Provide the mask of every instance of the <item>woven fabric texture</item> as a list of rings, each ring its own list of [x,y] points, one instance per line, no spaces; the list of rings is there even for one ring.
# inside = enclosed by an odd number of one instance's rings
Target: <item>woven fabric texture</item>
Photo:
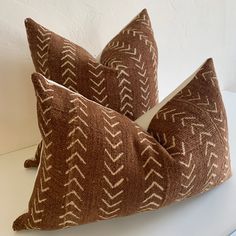
[[[19,217],[14,223],[13,230],[30,229],[56,229],[131,214],[152,209],[156,209],[165,204],[165,197],[168,191],[168,172],[166,166],[170,167],[175,164],[172,159],[161,145],[149,134],[136,125],[133,121],[109,108],[104,107],[51,81],[47,80],[39,74],[34,74],[33,78],[37,99],[38,120],[42,138],[42,151],[39,168],[33,192],[29,204],[28,212]]]
[[[212,59],[208,59],[202,67],[198,71],[189,84],[184,87],[181,91],[159,110],[150,123],[148,130],[175,160],[179,163],[179,167],[175,172],[181,177],[175,189],[178,194],[179,199],[189,197],[197,193],[206,191],[226,180],[231,176],[229,153],[227,118],[218,83]]]
[[[144,131],[136,124],[126,117],[112,110],[87,99],[83,96],[46,79],[40,74],[33,74],[33,81],[36,93],[39,126],[43,140],[40,164],[33,191],[27,212],[16,219],[13,225],[13,230],[32,229],[56,229],[79,225],[95,221],[133,214],[139,212],[154,210],[172,203],[209,190],[228,179],[231,175],[229,154],[226,116],[217,81],[212,60],[210,58],[199,70],[191,82],[167,103],[160,110],[153,118],[149,127],[150,134]]]
[[[157,80],[157,72],[158,52],[152,29],[150,20],[146,9],[144,9],[123,29],[109,42],[102,52],[100,63],[83,48],[77,45],[49,30],[30,19],[26,19],[25,23],[26,27],[29,45],[32,57],[36,71],[51,80],[63,85],[73,91],[78,92],[87,98],[112,109],[134,120],[143,114],[155,105],[158,99]],[[34,167],[38,165],[39,161],[40,145],[34,160],[26,160],[25,167]]]

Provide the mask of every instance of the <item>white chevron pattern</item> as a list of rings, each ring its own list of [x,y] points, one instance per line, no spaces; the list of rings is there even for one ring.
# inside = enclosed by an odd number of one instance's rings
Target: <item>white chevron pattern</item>
[[[60,221],[59,225],[65,228],[77,224],[81,219],[81,204],[83,201],[81,194],[85,191],[85,187],[83,181],[86,177],[82,170],[86,164],[85,158],[87,150],[86,144],[88,139],[87,130],[88,125],[86,121],[88,114],[86,102],[83,98],[71,93],[71,103],[73,108],[68,111],[72,118],[68,122],[71,127],[71,129],[68,134],[68,136],[71,140],[70,144],[67,147],[69,155],[66,159],[66,163],[68,164],[68,168],[64,174],[68,176],[67,178],[67,182],[63,185],[68,188],[67,194],[64,197],[65,204],[61,206],[64,210],[64,213],[59,216]],[[76,139],[73,137],[77,137]],[[73,97],[76,96],[76,98]],[[80,110],[80,112],[77,111]]]
[[[135,47],[134,52],[135,54],[130,57],[134,62],[136,67],[139,78],[141,93],[141,97],[143,101],[141,102],[144,108],[142,111],[143,114],[148,110],[150,109],[150,93],[149,82],[148,84],[149,79],[147,76],[147,71],[145,63],[142,59],[142,55],[139,53],[137,53],[137,49]]]
[[[194,181],[196,177],[196,173],[195,169],[196,165],[194,163],[192,153],[188,154],[190,155],[184,156],[184,160],[186,157],[186,160],[179,161],[182,167],[182,171],[181,176],[182,174],[181,185],[181,191],[179,192],[180,198],[177,199],[177,201],[184,200],[182,199],[186,198],[192,194],[192,192],[191,192],[194,187]]]
[[[211,81],[213,87],[217,86],[215,85],[216,83],[216,77],[214,72],[212,71],[208,71],[203,73],[202,74],[202,75],[205,80],[209,79],[209,76]]]
[[[133,104],[132,106],[133,98],[132,92],[131,85],[132,87],[131,83],[128,78],[129,77],[129,73],[127,71],[128,67],[124,65],[119,61],[118,60],[114,60],[111,62],[111,66],[115,66],[115,68],[118,72],[117,74],[117,78],[119,82],[119,91],[121,102],[121,106],[120,110],[122,114],[132,117],[133,115]],[[129,46],[128,48],[123,47],[119,50],[130,50]]]
[[[40,93],[35,93],[38,98],[37,106],[39,110],[39,125],[43,138],[41,146],[41,152],[40,156],[41,160],[41,169],[42,173],[39,180],[41,186],[36,189],[36,195],[34,199],[34,203],[30,209],[30,216],[27,221],[26,226],[28,228],[39,228],[38,226],[42,221],[42,215],[44,211],[42,203],[43,203],[48,199],[45,197],[45,193],[50,190],[49,183],[51,179],[49,172],[52,167],[50,163],[50,158],[53,156],[50,152],[50,147],[52,144],[51,140],[51,136],[53,131],[50,129],[51,123],[50,125],[51,120],[48,115],[48,111],[50,111],[51,107],[49,102],[53,97],[53,95],[48,95],[48,93],[53,94],[53,88],[46,88],[39,79],[39,85],[46,95],[44,97],[44,93],[38,94]]]
[[[152,55],[151,58],[153,62],[152,66],[153,66],[154,69],[157,65],[157,51],[152,41],[148,39],[148,37],[144,32],[134,28],[127,28],[121,32],[124,34],[129,34],[133,36],[134,37],[138,37],[140,41],[144,41],[145,45],[148,47],[149,51]]]
[[[148,15],[143,14],[139,14],[135,19],[135,21],[140,22],[142,24],[153,34],[153,30],[152,30],[150,21],[147,16]]]
[[[129,75],[128,71],[128,67],[121,62],[121,61],[115,58],[109,59],[111,58],[108,58],[104,60],[104,64],[108,66],[110,66],[118,71],[117,75],[117,79],[119,80],[120,95],[121,103],[121,108],[120,110],[122,114],[133,117],[133,103],[132,105],[133,99],[132,91],[131,87],[132,87],[130,80],[128,79]],[[131,49],[130,43],[126,46],[124,42],[120,43],[122,42],[116,41],[118,42],[113,42],[109,44],[108,43],[108,48],[131,55],[136,55],[136,49]]]
[[[160,143],[164,146],[167,152],[172,156],[181,155],[185,155],[186,150],[185,149],[185,143],[183,142],[178,142],[180,143],[176,144],[176,137],[172,135],[173,136],[168,137],[168,135],[164,132],[162,133],[156,133],[155,135]]]
[[[76,46],[69,41],[68,40],[64,40],[63,42],[61,63],[62,74],[63,84],[65,86],[71,90],[77,92],[77,91],[78,83],[77,85],[78,80],[76,77]]]
[[[134,72],[138,78],[140,90],[140,95],[142,100],[140,103],[141,107],[140,108],[142,114],[149,110],[151,105],[150,102],[150,94],[155,94],[156,101],[158,97],[157,94],[158,93],[156,80],[157,78],[157,52],[154,53],[156,50],[151,41],[148,40],[144,34],[139,35],[139,39],[142,40],[145,38],[144,43],[150,47],[150,52],[152,55],[153,65],[154,69],[153,74],[150,75],[149,71],[147,70],[147,66],[142,58],[142,55],[138,52],[137,48],[132,48],[131,44],[126,43],[121,41],[111,41],[106,47],[107,50],[112,52],[117,51],[118,53],[117,58],[121,54],[125,54],[129,57],[125,60],[127,61],[116,58],[108,53],[107,57],[103,59],[103,64],[107,66],[115,69],[118,71],[117,78],[119,81],[120,93],[121,103],[121,107],[120,112],[126,115],[131,118],[133,115],[134,106],[133,105],[133,94],[131,81],[129,77],[132,70],[132,77]],[[155,88],[150,88],[150,80],[149,76],[152,76]],[[142,14],[140,20],[141,20],[149,25],[149,21],[144,20]],[[131,69],[135,66],[135,72]],[[125,33],[127,29],[122,31]]]
[[[206,128],[205,125],[196,121],[196,117],[186,117],[182,119],[182,125],[190,127],[192,135],[197,135],[199,139],[199,143],[203,148],[205,157],[207,161],[207,165],[208,169],[207,178],[202,192],[209,190],[212,186],[216,185],[219,180],[217,177],[216,171],[218,167],[216,163],[218,156],[215,150],[217,145],[212,140],[212,135],[209,131],[205,132]],[[221,134],[225,142],[227,142],[227,134],[225,133],[227,124],[224,123],[222,118],[223,116],[222,111],[219,111],[218,106],[217,108],[216,102],[207,96],[203,96],[197,91],[189,89],[184,89],[178,93],[179,98],[185,100],[194,104],[198,106],[203,110],[208,113],[212,120],[217,124],[217,128]],[[194,77],[194,80],[199,80],[201,76],[204,80],[211,81],[211,85],[214,87],[216,86],[217,82],[215,75],[213,71],[206,71],[200,75]],[[229,167],[228,165],[225,165],[225,170],[222,170],[226,173],[228,173]],[[191,195],[189,188],[183,196]],[[190,180],[194,179],[194,174]],[[189,170],[191,174],[191,167]]]
[[[213,118],[214,121],[218,122],[218,124],[217,126],[220,130],[221,134],[226,142],[228,141],[226,136],[227,136],[225,132],[225,127],[228,125],[224,122],[226,121],[222,119],[223,113],[222,115],[222,111],[218,111],[218,109],[215,102],[214,101],[210,103],[209,99],[207,96],[201,97],[199,93],[200,92],[191,91],[189,88],[187,92],[184,90],[183,92],[183,90],[179,92],[179,98],[182,98],[190,102],[196,102],[198,106],[202,106],[203,109],[206,109]],[[208,71],[203,73],[202,74],[202,78],[204,78],[204,80],[208,80],[207,79],[211,81],[213,88],[217,82],[216,78],[213,71]],[[194,80],[195,78],[197,81],[200,77],[195,76]]]
[[[120,208],[122,202],[123,188],[124,178],[122,177],[122,173],[124,169],[124,165],[120,163],[121,159],[124,155],[124,153],[119,151],[123,145],[123,142],[121,138],[121,130],[119,130],[119,121],[116,120],[116,116],[114,111],[109,109],[102,109],[104,125],[105,137],[107,148],[105,148],[104,169],[104,173],[103,177],[104,183],[103,190],[104,194],[101,200],[101,204],[99,208],[99,215],[98,215],[100,219],[109,219],[118,216],[121,209]],[[115,153],[115,155],[112,154]]]
[[[41,26],[40,25],[37,31],[38,32],[37,39],[37,46],[36,44],[37,50],[36,55],[38,66],[38,72],[42,74],[47,78],[50,79],[50,72],[48,66],[48,57],[49,43],[51,39],[51,32]]]
[[[90,59],[88,62],[88,65],[90,77],[89,78],[91,82],[91,91],[93,94],[93,100],[101,104],[106,107],[109,106],[108,97],[106,90],[106,86],[105,79],[103,74],[104,72],[102,68],[102,65]]]
[[[150,96],[149,79],[147,75],[147,71],[145,63],[142,59],[142,54],[138,53],[136,48],[132,48],[130,44],[126,44],[123,42],[118,41],[114,41],[107,45],[108,49],[113,50],[127,54],[132,62],[136,68],[137,77],[139,78],[141,96],[142,100],[141,104],[143,107],[142,113],[145,113],[150,107]],[[119,86],[123,86],[120,94],[121,96],[121,100],[123,103],[126,98],[129,99],[122,107],[123,110],[125,107],[131,109],[125,114],[129,113],[132,117],[131,111],[133,108],[132,102],[133,98],[132,97],[131,83],[128,79],[129,75],[128,70],[130,69],[121,61],[115,58],[107,57],[109,58],[104,59],[104,64],[113,68],[119,71],[117,78],[122,77],[120,81]],[[157,73],[156,66],[153,75],[155,87],[156,87],[155,94],[157,100],[157,82],[156,84]],[[126,91],[125,95],[121,94]]]
[[[183,115],[185,118],[185,112],[183,111],[179,112],[175,111],[178,109],[172,108],[174,109],[169,109],[166,107],[162,109],[157,113],[156,117],[157,119],[162,115],[164,120],[169,120],[170,118],[172,122],[175,123],[176,121],[176,119],[183,119]]]
[[[176,126],[179,124],[191,133],[199,141],[198,145],[201,145],[204,151],[204,154],[207,161],[207,166],[209,171],[207,174],[208,178],[203,191],[207,191],[211,186],[215,184],[216,180],[216,175],[215,171],[218,167],[215,163],[218,157],[215,151],[216,145],[212,140],[213,140],[212,134],[208,131],[208,132],[205,131],[206,129],[205,125],[197,121],[197,117],[193,116],[188,116],[185,112],[179,111],[176,109],[169,109],[165,106],[159,113],[156,117],[158,119],[168,120],[174,123],[177,122]],[[186,145],[184,141],[176,143],[176,138],[173,136],[169,136],[165,133],[156,133],[155,135],[159,141],[165,148],[169,152],[171,156],[179,156],[179,162],[182,167],[181,190],[179,193],[179,197],[177,201],[181,200],[192,195],[195,187],[195,180],[197,175],[196,170],[196,165],[194,162],[193,154],[186,151]],[[189,102],[193,102],[198,104],[199,106],[203,106],[205,110],[211,113],[215,113],[217,109],[215,104],[213,101],[213,106],[209,99],[204,97],[202,101],[200,94],[195,95],[190,89],[186,89],[184,93],[183,92],[179,93],[180,99],[185,99]],[[219,118],[219,123],[221,120]]]
[[[140,212],[149,210],[153,210],[159,208],[161,205],[163,199],[162,196],[162,192],[165,188],[160,184],[160,180],[164,178],[160,172],[162,165],[158,160],[159,153],[155,150],[155,146],[157,145],[155,139],[151,136],[142,131],[139,126],[135,126],[138,131],[138,135],[140,144],[142,144],[143,149],[141,153],[141,158],[143,158],[144,162],[143,167],[142,165],[145,175],[144,177],[145,181],[145,191],[144,189],[145,198],[143,199],[139,209]]]

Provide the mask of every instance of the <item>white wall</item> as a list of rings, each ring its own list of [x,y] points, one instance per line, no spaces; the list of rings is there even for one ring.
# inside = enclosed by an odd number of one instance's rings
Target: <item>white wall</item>
[[[0,154],[35,144],[39,139],[35,109],[35,100],[33,88],[30,79],[30,74],[34,70],[29,51],[23,22],[24,18],[31,17],[52,30],[78,43],[94,55],[98,55],[107,42],[143,8],[147,8],[151,18],[159,49],[159,85],[161,98],[166,95],[197,68],[207,57],[214,57],[220,81],[222,88],[236,91],[236,32],[235,28],[236,18],[236,1],[231,0],[123,0],[15,0],[0,0]]]

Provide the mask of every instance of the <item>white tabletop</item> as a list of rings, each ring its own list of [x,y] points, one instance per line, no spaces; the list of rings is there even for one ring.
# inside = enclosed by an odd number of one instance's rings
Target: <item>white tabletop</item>
[[[159,210],[111,220],[89,224],[58,231],[28,231],[14,232],[11,227],[15,218],[26,211],[28,202],[31,194],[36,173],[35,169],[24,169],[23,164],[25,159],[33,156],[36,146],[10,153],[0,156],[0,184],[1,188],[0,197],[0,236],[24,235],[31,236],[78,236],[143,236],[145,235],[152,236],[226,236],[236,228],[236,131],[236,93],[224,92],[223,95],[228,116],[230,139],[231,158],[233,173],[233,177],[225,183],[211,191],[202,195],[167,207]]]

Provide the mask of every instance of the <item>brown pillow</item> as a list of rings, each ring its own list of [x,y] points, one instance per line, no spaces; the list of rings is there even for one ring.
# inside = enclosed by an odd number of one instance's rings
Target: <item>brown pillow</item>
[[[148,210],[156,209],[166,204],[166,197],[170,191],[168,177],[175,169],[175,163],[165,150],[151,135],[144,131],[128,118],[110,109],[100,105],[51,81],[47,80],[39,74],[34,74],[32,78],[36,93],[37,100],[38,122],[42,137],[42,154],[33,192],[29,204],[28,212],[20,216],[13,224],[14,230],[31,229],[57,229],[125,215]]]
[[[102,52],[100,62],[90,55],[86,50],[81,47],[58,35],[38,24],[31,19],[26,19],[25,22],[30,50],[36,71],[42,74],[47,78],[57,82],[74,91],[78,92],[87,98],[112,109],[134,120],[143,114],[157,103],[157,48],[152,29],[150,20],[146,8],[141,13],[136,16],[126,27],[109,42]],[[40,155],[40,148],[39,146],[34,160],[27,160],[24,167],[38,166]]]
[[[176,188],[179,199],[189,197],[197,193],[206,191],[226,180],[231,176],[229,153],[227,119],[226,114],[219,87],[212,59],[208,59],[203,65],[195,74],[192,80],[177,94],[159,110],[152,120],[148,128],[148,132],[150,132],[175,160],[179,163],[179,168],[175,170],[181,177]]]
[[[149,17],[146,8],[137,16],[109,42],[102,52],[100,62],[99,62],[83,48],[52,32],[30,19],[25,20],[28,39],[32,57],[36,70],[47,78],[65,86],[66,87],[81,94],[86,97],[129,117],[130,119],[134,120],[156,104],[157,96],[157,85],[156,81],[157,71],[157,49]]]
[[[209,60],[186,87],[159,111],[149,126],[149,130],[155,134],[160,143],[136,124],[118,113],[95,103],[51,81],[47,80],[38,74],[33,74],[33,81],[36,92],[39,125],[43,140],[42,149],[42,156],[32,195],[29,204],[28,212],[17,218],[13,225],[13,230],[32,229],[57,229],[131,214],[139,212],[157,209],[171,203],[205,191],[226,180],[231,175],[228,151],[226,116],[214,72],[213,63]],[[212,95],[211,99],[203,100],[199,97]],[[159,130],[155,122],[159,119],[158,125],[165,131]],[[214,97],[214,102],[212,107],[208,104]],[[199,101],[200,105],[193,105],[194,101]],[[221,132],[214,126],[216,121]],[[216,107],[220,114],[216,113]],[[207,94],[203,95],[204,89]]]

